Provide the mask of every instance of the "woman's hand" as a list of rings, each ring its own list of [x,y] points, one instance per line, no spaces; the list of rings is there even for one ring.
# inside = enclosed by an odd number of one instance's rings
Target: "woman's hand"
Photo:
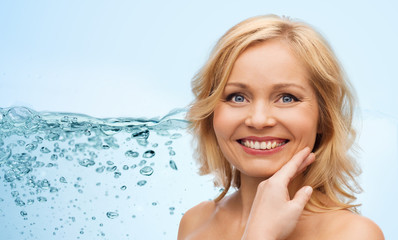
[[[288,189],[289,182],[296,176],[305,170],[306,167],[314,161],[315,157],[313,153],[310,153],[310,149],[306,147],[298,153],[277,172],[270,178],[260,183],[255,197],[244,233],[242,239],[247,240],[267,239],[278,240],[287,238],[294,229],[302,212],[312,193],[312,188],[308,186],[302,187],[295,195],[293,199],[290,199]]]

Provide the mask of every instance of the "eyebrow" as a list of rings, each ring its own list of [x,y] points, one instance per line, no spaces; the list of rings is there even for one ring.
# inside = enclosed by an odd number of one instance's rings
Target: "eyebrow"
[[[291,83],[279,83],[272,86],[272,89],[276,91],[281,89],[288,88],[292,87],[297,88],[304,90],[307,90],[302,86],[297,84]],[[228,84],[225,86],[230,86],[230,85],[238,87],[243,89],[247,89],[249,88],[246,84],[238,82],[234,82],[230,83],[226,83]]]

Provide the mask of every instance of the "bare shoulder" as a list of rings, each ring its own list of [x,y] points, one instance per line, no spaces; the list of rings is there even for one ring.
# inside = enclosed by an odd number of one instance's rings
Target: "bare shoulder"
[[[181,220],[179,225],[178,238],[180,240],[185,239],[192,233],[199,228],[211,217],[215,210],[216,206],[215,202],[213,201],[205,201],[195,206],[187,211],[183,216]]]
[[[355,213],[345,210],[339,210],[332,214],[331,217],[333,220],[328,221],[329,223],[330,231],[328,235],[332,239],[351,240],[355,239],[368,240],[385,240],[384,236],[380,228],[371,220],[365,217]]]

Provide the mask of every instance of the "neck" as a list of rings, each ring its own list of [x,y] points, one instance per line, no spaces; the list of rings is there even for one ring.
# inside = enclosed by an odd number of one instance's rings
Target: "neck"
[[[254,199],[256,195],[258,185],[263,181],[267,180],[263,178],[256,178],[245,175],[241,173],[241,185],[238,191],[234,194],[233,198],[235,198],[236,204],[240,205],[242,219],[245,223],[249,216],[250,212]],[[292,180],[288,186],[288,190],[290,198],[293,198],[296,192],[302,187],[303,181],[303,176],[304,175],[300,174]]]

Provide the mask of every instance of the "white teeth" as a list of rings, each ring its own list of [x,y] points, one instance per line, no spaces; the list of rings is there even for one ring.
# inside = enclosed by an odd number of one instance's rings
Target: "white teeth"
[[[286,143],[284,142],[277,143],[276,141],[270,142],[272,141],[261,141],[263,142],[248,140],[243,140],[241,143],[245,146],[249,148],[265,150],[265,149],[270,150],[268,149],[273,149],[282,145]]]
[[[258,142],[256,141],[254,145],[255,150],[256,149],[260,149],[260,142]]]

